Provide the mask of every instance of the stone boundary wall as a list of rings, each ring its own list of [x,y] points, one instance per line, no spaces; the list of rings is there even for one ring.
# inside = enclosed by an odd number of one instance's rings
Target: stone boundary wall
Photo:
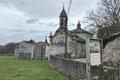
[[[54,56],[50,56],[50,65],[57,69],[59,71],[71,77],[78,79],[85,79],[86,75],[85,72],[86,74],[86,65],[83,63],[82,63],[75,61],[67,59],[61,58]]]
[[[0,54],[0,56],[14,56],[14,54],[12,53],[2,53],[4,54]]]
[[[84,63],[72,60],[58,57],[56,56],[51,55],[50,58],[49,63],[50,61],[50,66],[54,67],[54,68],[63,73],[69,76],[70,77],[71,77],[78,80],[86,80],[86,63]],[[94,76],[98,76],[99,72],[99,67],[93,67],[92,65],[91,69],[90,74],[91,72],[91,78],[96,77]]]

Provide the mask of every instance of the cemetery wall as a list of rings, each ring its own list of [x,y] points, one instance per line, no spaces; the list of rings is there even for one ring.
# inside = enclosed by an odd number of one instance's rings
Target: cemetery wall
[[[51,54],[50,59],[50,65],[55,68],[59,71],[69,76],[70,77],[71,77],[78,80],[84,80],[86,77],[86,63],[84,63],[76,61],[69,59],[61,58],[56,56],[52,56]],[[99,71],[99,67],[97,67],[93,66],[95,67],[91,67],[91,71],[90,74],[91,72],[91,77],[97,76]]]

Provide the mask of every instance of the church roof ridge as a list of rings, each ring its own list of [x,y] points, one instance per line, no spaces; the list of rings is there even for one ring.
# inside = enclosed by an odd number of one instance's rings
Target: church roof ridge
[[[72,33],[84,33],[93,34],[81,28],[77,29],[79,28],[71,30]]]
[[[26,41],[28,40],[24,40],[21,42],[25,42],[29,44],[34,44],[35,42],[35,41],[31,39],[32,40]]]
[[[81,42],[85,42],[85,39],[82,38],[75,34],[73,34],[71,35],[72,39],[74,39]],[[76,38],[73,38],[74,37]]]

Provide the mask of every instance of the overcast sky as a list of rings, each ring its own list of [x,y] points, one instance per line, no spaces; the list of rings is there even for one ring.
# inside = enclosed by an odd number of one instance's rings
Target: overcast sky
[[[63,3],[67,12],[68,10],[68,4],[70,0],[0,0],[0,44],[5,44],[11,42],[18,42],[24,40],[28,40],[32,39],[36,41],[44,41],[45,37],[45,36],[49,36],[49,33],[52,32],[54,33],[55,31],[59,26],[58,27],[59,21],[59,15],[62,9]],[[82,23],[83,19],[83,16],[85,16],[88,10],[96,7],[97,3],[98,0],[73,0],[72,2],[71,9],[69,15],[69,29],[75,29],[77,23],[79,19],[81,22],[82,27],[86,26]]]

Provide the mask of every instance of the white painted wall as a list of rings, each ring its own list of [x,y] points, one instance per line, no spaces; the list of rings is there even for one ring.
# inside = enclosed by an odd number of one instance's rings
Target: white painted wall
[[[31,53],[31,60],[33,57],[34,45],[32,44],[28,44],[25,42],[21,42],[18,47],[15,51],[15,56],[18,56],[20,52],[21,53],[27,53],[25,54],[30,53]]]
[[[50,57],[48,56],[52,55],[60,54],[64,53],[64,46],[62,45],[57,44],[53,44],[46,47],[46,57]]]

